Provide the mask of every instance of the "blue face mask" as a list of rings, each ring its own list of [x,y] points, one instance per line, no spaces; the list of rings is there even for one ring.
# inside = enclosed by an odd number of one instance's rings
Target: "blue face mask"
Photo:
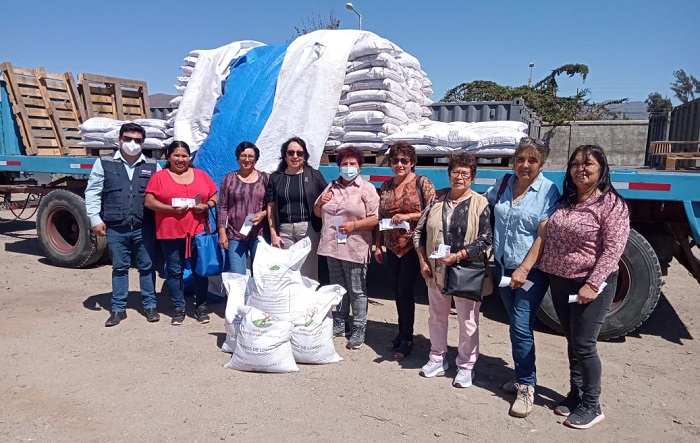
[[[351,181],[353,180],[358,176],[359,172],[357,167],[351,166],[346,167],[344,166],[345,167],[340,167],[340,176],[347,181]]]

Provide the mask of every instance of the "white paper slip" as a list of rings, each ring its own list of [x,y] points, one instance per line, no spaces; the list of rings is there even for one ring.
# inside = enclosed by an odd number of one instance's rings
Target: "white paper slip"
[[[579,298],[579,294],[571,294],[573,295],[569,295],[569,299],[568,303],[574,303],[578,302]],[[604,282],[600,285],[598,292],[598,294],[600,294],[606,286],[607,284],[608,283]]]
[[[347,236],[345,233],[341,233],[339,230],[339,226],[344,223],[344,217],[342,216],[334,216],[333,219],[337,234],[337,243],[339,244],[346,243],[347,241]]]
[[[407,221],[403,221],[398,224],[393,224],[390,219],[386,218],[380,220],[379,225],[379,230],[381,231],[395,229],[401,229],[410,230],[410,225]]]
[[[430,258],[443,258],[447,256],[450,252],[450,246],[448,245],[442,244],[438,246],[438,249],[433,252],[429,257]]]
[[[247,214],[242,226],[239,230],[239,233],[243,236],[247,236],[250,232],[253,226],[252,220],[255,216],[257,214]]]
[[[499,287],[507,287],[510,285],[511,281],[511,277],[503,276],[500,282],[499,283]],[[525,291],[529,291],[529,289],[533,286],[533,282],[529,280],[526,280],[522,287]]]
[[[174,207],[194,207],[196,204],[195,199],[191,198],[172,198],[171,205]]]

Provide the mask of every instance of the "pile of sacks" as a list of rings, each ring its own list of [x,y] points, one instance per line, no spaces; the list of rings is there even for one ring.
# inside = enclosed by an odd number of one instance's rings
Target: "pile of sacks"
[[[177,76],[177,84],[174,85],[178,95],[173,98],[169,103],[170,107],[173,110],[166,115],[166,125],[171,135],[174,131],[175,120],[178,112],[178,108],[181,102],[191,76],[194,71],[201,50],[193,50],[188,52],[187,56],[183,58],[180,68],[182,75]]]
[[[331,151],[348,146],[355,146],[363,150],[378,151],[384,147],[384,138],[397,133],[407,124],[427,120],[431,113],[428,107],[433,101],[427,97],[433,93],[432,84],[417,59],[386,39],[374,35],[361,40],[350,50],[345,79],[337,113],[333,122],[324,150]]]
[[[322,287],[316,282],[301,276],[299,270],[311,249],[311,240],[307,238],[285,251],[272,247],[261,239],[258,244],[253,269],[253,277],[236,274],[225,274],[223,286],[228,294],[225,318],[226,339],[220,350],[233,354],[225,367],[245,371],[282,373],[299,371],[297,363],[323,364],[337,362],[343,359],[336,353],[333,341],[333,323],[331,309],[340,302],[346,291],[340,285],[330,285]]]
[[[512,121],[494,121],[469,123],[463,122],[455,122],[447,123],[432,121],[425,121],[420,123],[412,123],[407,125],[399,132],[384,137],[384,141],[388,147],[398,141],[404,141],[413,145],[417,153],[430,154],[468,152],[474,154],[513,155],[516,146],[523,137],[527,137],[528,124],[522,122]]]
[[[87,120],[79,126],[79,133],[85,138],[79,144],[84,147],[93,148],[106,148],[115,149],[118,145],[119,131],[122,125],[128,122],[103,117],[94,117]],[[164,147],[172,141],[172,129],[167,128],[167,124],[164,120],[158,119],[137,119],[131,122],[141,125],[147,134],[143,144],[143,148],[148,149],[159,149]]]

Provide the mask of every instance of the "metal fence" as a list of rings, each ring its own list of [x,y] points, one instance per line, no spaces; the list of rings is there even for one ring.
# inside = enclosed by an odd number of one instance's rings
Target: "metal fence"
[[[696,141],[700,140],[700,98],[676,107],[671,112],[651,115],[649,119],[649,127],[647,141],[647,153],[650,152],[652,142],[657,141]],[[679,152],[685,152],[697,149],[695,145],[681,145],[677,147]],[[682,167],[695,165],[695,160],[687,160],[676,163]]]

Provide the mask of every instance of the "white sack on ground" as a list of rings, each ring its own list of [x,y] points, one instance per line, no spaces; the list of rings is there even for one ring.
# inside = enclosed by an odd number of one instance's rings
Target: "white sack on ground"
[[[331,311],[332,307],[338,304],[346,292],[340,285],[329,285],[321,288],[309,295],[304,325],[295,326],[292,332],[291,342],[294,358],[297,363],[324,364],[337,362],[343,359],[336,352],[333,340],[333,323]]]
[[[198,57],[186,57],[193,59],[188,63],[195,66],[180,103],[174,125],[175,131],[175,139],[186,142],[194,152],[199,147],[209,133],[209,129],[216,101],[222,94],[221,85],[228,75],[231,62],[255,47],[262,46],[260,42],[249,40],[240,41],[212,50],[200,50]]]
[[[221,348],[222,352],[232,353],[234,349],[242,317],[238,315],[238,307],[246,304],[247,299],[246,294],[247,286],[249,282],[249,276],[239,274],[226,272],[222,274],[222,285],[227,296],[227,300],[224,323],[226,334],[226,338]]]
[[[236,339],[232,357],[224,367],[244,371],[279,373],[298,372],[298,367],[294,360],[291,343],[293,325],[289,322],[277,320],[272,316],[251,306],[239,306],[238,313],[242,318]]]

